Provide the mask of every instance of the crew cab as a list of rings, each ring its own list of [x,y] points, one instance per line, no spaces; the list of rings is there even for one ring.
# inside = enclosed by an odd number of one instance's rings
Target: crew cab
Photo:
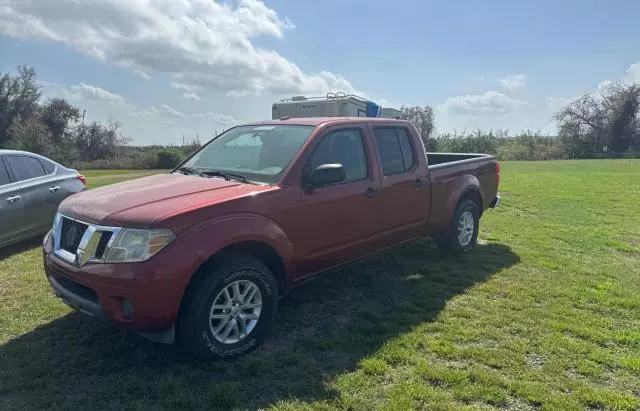
[[[182,342],[188,351],[199,357],[236,356],[256,348],[266,338],[272,326],[279,298],[309,276],[386,248],[425,236],[433,236],[445,252],[463,253],[471,251],[477,240],[480,216],[488,208],[499,205],[500,166],[494,155],[426,153],[416,130],[408,121],[370,118],[303,118],[266,121],[233,127],[209,142],[169,173],[150,176],[79,193],[66,199],[60,206],[51,230],[45,237],[43,247],[45,273],[56,295],[73,308],[164,343]]]

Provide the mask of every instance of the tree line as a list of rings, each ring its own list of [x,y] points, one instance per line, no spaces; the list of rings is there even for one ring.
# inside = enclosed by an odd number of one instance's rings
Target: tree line
[[[526,130],[512,137],[504,130],[488,131],[476,130],[471,132],[435,134],[434,110],[428,106],[401,107],[402,116],[414,124],[421,136],[427,151],[442,152],[470,152],[494,154],[501,160],[538,160],[631,157],[640,158],[640,83],[617,82],[609,84],[597,92],[586,94],[568,103],[554,115],[558,131],[557,136],[544,135],[539,131]]]
[[[14,74],[0,72],[0,148],[29,151],[43,155],[67,166],[78,168],[170,168],[177,164],[185,157],[199,147],[199,142],[193,142],[180,146],[165,146],[133,147],[129,146],[131,139],[123,135],[117,122],[100,123],[95,121],[85,121],[85,111],[63,98],[50,98],[43,101],[42,88],[34,68],[27,66],[19,66]]]
[[[434,110],[429,106],[401,107],[402,116],[415,125],[423,140],[427,151],[442,152],[477,152],[494,154],[503,160],[534,160],[621,157],[640,157],[640,83],[611,83],[599,92],[587,94],[568,103],[555,114],[558,136],[547,136],[538,131],[527,130],[512,136],[502,130],[477,131],[436,135]],[[123,135],[117,122],[101,123],[94,121],[85,121],[85,112],[64,98],[50,98],[43,101],[40,82],[34,69],[28,66],[19,66],[15,74],[0,73],[0,147],[34,152],[48,157],[63,164],[77,168],[171,168],[201,145],[197,140],[180,146],[152,146],[140,147],[130,146],[131,140]]]

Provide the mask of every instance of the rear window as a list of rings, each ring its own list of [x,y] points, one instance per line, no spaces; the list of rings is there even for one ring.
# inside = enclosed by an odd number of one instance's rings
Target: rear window
[[[7,156],[5,158],[17,181],[21,181],[30,179],[40,177],[45,175],[45,171],[41,163],[35,158],[24,156]]]
[[[411,137],[405,129],[400,127],[376,127],[374,132],[380,156],[383,174],[387,176],[405,172],[411,168],[415,163],[415,158],[414,151],[412,147]]]
[[[11,183],[10,182],[9,176],[4,163],[3,159],[0,157],[0,186],[7,184]]]
[[[53,173],[55,169],[55,165],[51,162],[43,159],[39,159],[40,163],[41,163],[45,170],[46,174],[51,174]]]

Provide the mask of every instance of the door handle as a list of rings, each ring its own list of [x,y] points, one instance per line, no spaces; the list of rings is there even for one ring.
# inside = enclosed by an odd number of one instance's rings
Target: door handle
[[[374,198],[376,194],[376,190],[370,187],[363,193],[364,196],[368,198]]]
[[[424,185],[424,181],[420,178],[416,178],[414,181],[414,186],[419,187],[425,186]]]
[[[54,186],[49,188],[49,191],[53,193],[58,191],[60,190],[60,186]]]
[[[19,195],[15,195],[17,196],[8,197],[7,200],[10,203],[14,203],[20,200],[21,200],[22,197]]]

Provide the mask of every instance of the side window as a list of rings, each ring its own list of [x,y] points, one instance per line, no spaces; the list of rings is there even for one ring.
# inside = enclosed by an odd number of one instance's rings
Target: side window
[[[51,162],[46,160],[40,159],[40,162],[44,168],[47,175],[53,173],[55,169],[55,165]]]
[[[395,129],[390,127],[383,128],[375,128],[374,132],[381,160],[382,168],[384,175],[391,175],[401,173],[405,171],[402,150]]]
[[[0,157],[0,186],[5,185],[10,183],[10,181],[9,176],[4,163],[2,157]]]
[[[24,156],[6,156],[5,158],[9,166],[12,169],[17,181],[21,181],[33,178],[40,177],[45,175],[45,170],[39,161],[35,158]]]
[[[382,127],[374,128],[374,133],[381,159],[382,169],[385,176],[402,173],[408,170],[414,165],[415,159],[414,151],[412,147],[411,137],[404,128]]]
[[[346,177],[344,182],[352,182],[362,180],[367,177],[367,163],[362,134],[358,129],[346,129],[331,132],[325,136],[323,138],[310,157],[305,168],[305,178],[310,178],[311,173],[319,166],[325,164],[337,163],[342,164],[345,170]]]
[[[404,162],[404,170],[406,171],[413,167],[415,158],[412,146],[411,136],[408,133],[405,128],[397,128],[396,131],[398,135]]]

